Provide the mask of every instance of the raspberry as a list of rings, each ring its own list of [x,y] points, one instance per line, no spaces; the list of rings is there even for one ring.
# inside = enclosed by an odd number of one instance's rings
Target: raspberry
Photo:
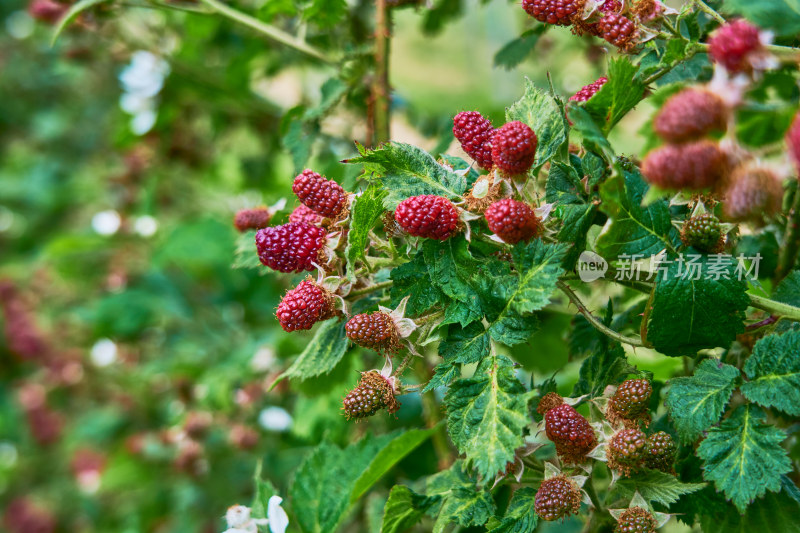
[[[266,227],[270,220],[272,215],[266,207],[257,207],[259,208],[248,209],[244,209],[237,212],[234,219],[234,225],[238,231],[243,232],[252,229],[260,229]]]
[[[395,211],[395,219],[400,226],[412,236],[425,237],[440,240],[445,240],[453,236],[458,228],[459,218],[458,212],[452,202],[443,197],[432,195],[422,195],[404,199],[397,207]]]
[[[51,0],[32,0],[28,5],[27,11],[31,18],[50,24],[54,24],[59,21],[64,14],[68,11],[69,5],[64,4]]]
[[[343,212],[347,203],[347,197],[343,188],[334,181],[326,179],[319,174],[307,168],[294,179],[292,189],[302,203],[323,217],[335,218]]]
[[[636,380],[626,380],[618,387],[615,393],[609,400],[609,406],[620,416],[627,419],[635,419],[647,413],[650,398],[652,391],[652,387],[649,381],[645,379],[638,379]]]
[[[627,476],[641,467],[645,459],[647,450],[647,437],[643,432],[637,429],[627,428],[616,432],[607,444],[606,453],[609,468],[617,471],[623,475]]]
[[[783,187],[781,179],[769,168],[754,166],[739,166],[731,175],[728,187],[725,192],[723,212],[726,218],[735,221],[758,220],[776,214],[781,210],[783,194]]]
[[[314,225],[319,224],[322,220],[323,217],[305,205],[301,204],[293,210],[289,217],[289,222],[303,222]]]
[[[609,80],[605,77],[601,77],[594,82],[583,87],[568,99],[571,101],[583,102],[587,101],[598,92],[603,85]]]
[[[288,291],[279,304],[276,314],[281,325],[286,332],[311,329],[316,322],[332,317],[335,312],[332,297],[329,292],[312,281],[305,280],[292,290]]]
[[[795,117],[786,135],[786,141],[790,157],[799,171],[800,169],[800,112]]]
[[[567,26],[572,24],[573,19],[579,16],[584,4],[584,0],[523,0],[522,5],[524,10],[538,21],[549,24]]]
[[[623,15],[614,12],[606,13],[593,27],[593,32],[611,44],[624,51],[631,49],[635,43],[634,42],[637,35],[636,26],[630,19]]]
[[[511,121],[495,131],[492,137],[492,156],[495,166],[505,173],[512,175],[517,175],[526,173],[534,162],[538,140],[533,130],[527,125],[519,121]]]
[[[622,9],[622,3],[617,0],[605,0],[603,4],[598,7],[599,11],[606,14],[614,12],[615,13],[619,13]]]
[[[707,253],[720,253],[724,247],[725,236],[724,237],[719,219],[712,214],[706,213],[701,215],[691,218],[683,225],[681,232],[681,240],[686,245],[694,248],[699,251]]]
[[[578,513],[581,501],[581,496],[579,488],[575,482],[563,475],[558,475],[543,481],[535,496],[535,512],[542,519],[548,521],[555,521]]]
[[[633,507],[625,510],[620,516],[617,521],[617,526],[614,533],[656,533],[658,523],[650,512],[639,507]]]
[[[674,470],[674,465],[676,450],[675,444],[671,436],[664,431],[660,431],[649,436],[647,440],[647,446],[645,460],[645,466],[652,469],[659,470],[666,473],[672,473]]]
[[[288,223],[283,225],[261,229],[256,233],[255,240],[260,260],[265,265],[275,270],[286,273],[293,272],[311,271],[315,268],[312,263],[320,261],[320,256],[326,241],[326,234],[325,230],[307,223]]]
[[[187,414],[183,428],[187,435],[191,438],[203,438],[214,421],[211,413],[206,411],[192,411]]]
[[[527,204],[511,199],[503,199],[490,205],[484,214],[490,230],[502,239],[505,243],[515,244],[521,241],[528,241],[537,234],[540,228],[540,222],[534,211]]]
[[[545,395],[539,402],[536,409],[539,414],[544,415],[550,410],[563,404],[563,398],[555,392],[551,392]]]
[[[348,320],[345,327],[347,337],[357,345],[381,352],[385,350],[391,353],[396,352],[399,348],[399,335],[397,327],[389,314],[382,312],[376,312],[355,315]]]
[[[243,424],[235,424],[230,429],[228,436],[229,441],[231,445],[240,450],[251,450],[257,446],[259,439],[259,435],[257,431]]]
[[[7,533],[55,533],[57,525],[55,517],[46,509],[36,504],[28,497],[22,496],[15,499],[7,503],[3,512],[3,518],[2,522],[4,529]]]
[[[697,190],[709,188],[718,184],[724,178],[728,165],[728,159],[717,143],[706,140],[679,145],[667,145],[654,150],[647,154],[642,164],[641,171],[647,181],[663,189],[682,189]]]
[[[378,372],[371,371],[361,373],[361,378],[357,386],[346,395],[343,401],[343,409],[345,416],[348,420],[353,418],[358,419],[365,418],[373,415],[385,407],[389,413],[394,413],[398,410],[400,405],[396,400],[392,384]]]
[[[490,121],[484,117],[477,111],[471,111],[467,112],[461,112],[456,115],[453,120],[453,133],[465,152],[477,162],[479,166],[485,169],[490,169],[492,165],[491,140],[494,129]]]
[[[714,62],[719,64],[732,73],[748,71],[752,68],[747,57],[762,49],[758,28],[744,19],[738,19],[725,23],[713,32],[709,40],[709,54]]]
[[[596,438],[589,422],[570,405],[563,404],[547,411],[544,417],[545,421],[545,429],[547,437],[555,444],[558,455],[567,464],[584,462],[586,454],[596,446]]]
[[[668,99],[655,117],[653,124],[653,129],[658,136],[670,143],[681,143],[687,141],[699,139],[714,131],[721,131],[726,128],[727,118],[727,109],[725,104],[719,96],[707,90],[690,88],[681,91]]]

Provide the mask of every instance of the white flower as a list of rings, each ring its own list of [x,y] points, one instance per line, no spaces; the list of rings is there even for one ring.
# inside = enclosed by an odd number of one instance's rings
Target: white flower
[[[104,367],[108,366],[116,361],[118,352],[117,345],[110,339],[105,338],[97,341],[91,349],[90,356],[91,359],[94,364],[99,367]]]
[[[293,422],[291,415],[284,409],[280,407],[273,406],[265,408],[259,413],[258,420],[260,426],[269,431],[283,432],[288,430],[291,426]]]
[[[130,125],[132,132],[137,135],[143,135],[151,130],[155,123],[157,118],[157,114],[153,109],[136,113],[131,120]]]
[[[99,212],[94,215],[91,222],[92,227],[97,234],[106,236],[115,234],[119,229],[121,225],[121,216],[114,210],[108,210]]]
[[[145,97],[151,97],[156,95],[163,87],[164,80],[170,69],[168,63],[162,59],[147,51],[139,51],[134,53],[131,58],[131,63],[120,73],[119,78],[125,92],[132,93]]]
[[[289,522],[287,514],[280,505],[282,502],[282,498],[274,494],[269,500],[268,503],[267,515],[269,528],[271,533],[285,533]]]
[[[156,219],[148,215],[144,215],[137,218],[134,223],[134,231],[141,236],[145,237],[149,237],[155,234],[158,228],[158,223]]]
[[[153,98],[136,93],[123,93],[120,97],[119,104],[121,109],[126,113],[134,115],[143,112],[155,110],[155,103]]]
[[[269,529],[271,533],[285,533],[289,522],[286,512],[281,508],[282,498],[274,494],[268,501],[267,508],[267,519],[256,519],[251,517],[251,509],[242,505],[235,505],[230,507],[227,511],[225,516],[228,528],[222,533],[258,533],[258,525],[268,525]]]

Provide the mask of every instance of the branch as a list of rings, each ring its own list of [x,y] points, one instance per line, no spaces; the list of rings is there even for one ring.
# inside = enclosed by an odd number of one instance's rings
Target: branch
[[[373,112],[374,132],[373,144],[377,146],[390,140],[390,101],[389,68],[390,14],[387,4],[387,0],[376,0],[375,13],[375,62],[376,66],[372,91],[374,106]]]
[[[390,287],[394,283],[391,281],[385,281],[366,287],[350,291],[351,292],[347,294],[347,298],[350,298],[352,296],[361,296],[367,294]]]
[[[795,192],[792,205],[788,214],[783,246],[780,251],[779,259],[773,282],[775,286],[793,269],[797,259],[800,248],[800,185]]]
[[[796,321],[800,321],[800,308],[755,295],[749,293],[750,305],[753,307],[767,311],[774,315]]]
[[[726,21],[719,13],[709,6],[702,0],[695,0],[694,3],[700,10],[719,22],[720,24],[724,24]]]

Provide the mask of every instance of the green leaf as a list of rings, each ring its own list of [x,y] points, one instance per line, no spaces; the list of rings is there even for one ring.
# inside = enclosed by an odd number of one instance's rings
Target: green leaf
[[[263,275],[270,271],[261,263],[255,245],[255,235],[256,231],[247,231],[237,235],[235,246],[235,254],[232,268],[237,269],[249,269],[256,270]]]
[[[321,93],[320,101],[318,105],[305,111],[303,116],[304,120],[316,120],[328,114],[344,96],[347,92],[349,86],[344,82],[337,78],[330,78],[322,84],[320,89]]]
[[[713,481],[718,490],[722,490],[743,514],[750,502],[762,495],[767,491],[779,491],[781,487],[781,475],[790,472],[792,468],[791,462],[781,444],[787,436],[776,427],[764,424],[765,414],[758,408],[751,405],[742,405],[718,426],[709,430],[708,435],[700,444],[696,452],[704,462],[704,478],[709,481]]]
[[[535,167],[542,165],[553,157],[567,140],[567,128],[562,106],[549,94],[537,88],[530,80],[526,78],[525,85],[525,91],[521,99],[506,110],[506,120],[510,122],[516,120],[527,124],[536,134],[538,141]]]
[[[703,255],[690,251],[689,260],[681,261],[673,256],[668,257],[672,262],[666,269],[658,273],[647,332],[647,340],[660,352],[669,356],[693,355],[699,350],[721,346],[727,347],[744,328],[745,311],[749,304],[749,298],[746,293],[746,281],[738,279],[735,260],[731,256],[719,255]]]
[[[109,1],[110,0],[80,0],[72,5],[69,9],[58,22],[53,32],[50,45],[53,46],[64,29],[83,12],[96,5]]]
[[[602,155],[607,162],[613,163],[615,156],[613,149],[608,140],[587,111],[574,101],[567,103],[566,110],[571,124],[574,130],[580,133],[583,139],[583,143],[592,151]]]
[[[439,344],[439,355],[443,358],[446,363],[462,363],[466,364],[478,362],[490,354],[490,338],[482,323],[478,322],[474,322],[465,327],[451,326],[448,336]]]
[[[669,382],[669,389],[666,399],[666,405],[679,435],[684,442],[693,442],[707,429],[718,421],[738,381],[739,373],[737,368],[720,362],[715,359],[705,359],[697,366],[693,376],[673,378]]]
[[[535,500],[536,490],[531,487],[522,487],[515,491],[508,508],[502,520],[498,526],[490,530],[489,533],[528,533],[533,532],[536,527],[538,520],[535,510]]]
[[[449,385],[453,380],[461,376],[461,370],[459,364],[449,363],[441,363],[435,367],[434,374],[422,391],[423,393],[440,387]]]
[[[546,244],[538,238],[530,242],[517,244],[512,251],[512,258],[519,275],[518,285],[512,294],[507,295],[507,309],[519,314],[529,313],[543,308],[550,303],[550,297],[554,291],[559,277],[563,272],[561,263],[568,248],[566,244]]]
[[[723,5],[724,13],[731,13],[740,15],[764,29],[770,29],[779,37],[795,37],[800,31],[800,4],[795,0],[760,0],[756,2],[749,0],[726,0]]]
[[[417,494],[407,487],[401,485],[397,485],[392,488],[384,508],[384,515],[380,533],[401,533],[407,530],[420,521],[424,514],[428,513],[441,499],[440,497],[429,497]]]
[[[769,335],[761,339],[756,343],[752,354],[745,364],[744,371],[749,380],[742,385],[741,390],[747,399],[764,407],[773,407],[794,416],[800,415],[800,331],[788,331],[781,335]]]
[[[269,498],[278,493],[277,489],[274,487],[270,481],[262,479],[261,475],[262,469],[262,463],[259,459],[254,476],[255,493],[251,507],[252,515],[257,518],[267,518],[267,506]]]
[[[585,187],[581,181],[582,177],[573,166],[562,162],[554,162],[551,166],[547,179],[546,186],[546,201],[561,206],[567,204],[578,204],[585,205]]]
[[[582,363],[579,373],[579,378],[573,389],[573,396],[588,394],[592,397],[601,396],[606,386],[620,383],[629,374],[637,370],[629,364],[620,343],[612,342],[604,334],[593,354]],[[604,322],[609,326],[611,317],[607,316]]]
[[[495,54],[493,62],[495,67],[501,67],[508,70],[512,69],[524,61],[531,53],[534,49],[539,39],[547,29],[546,25],[542,24],[524,32],[523,34],[507,43]]]
[[[622,499],[630,500],[637,490],[647,502],[656,502],[667,505],[677,502],[682,495],[698,491],[705,487],[706,483],[683,483],[674,476],[666,473],[653,470],[649,470],[643,473],[636,474],[632,477],[621,478],[614,487]]]
[[[364,258],[368,240],[368,233],[380,219],[384,211],[383,202],[386,192],[382,190],[375,184],[371,184],[355,201],[352,208],[349,231],[347,235],[347,244],[345,252],[348,274],[354,276],[354,264],[356,260]]]
[[[302,105],[291,109],[282,117],[280,126],[281,138],[281,142],[284,149],[290,153],[294,166],[294,171],[299,172],[303,169],[311,156],[312,146],[319,128],[315,121],[308,121],[304,120],[304,115],[306,111]]]
[[[390,293],[393,306],[397,306],[403,298],[409,297],[407,304],[406,311],[409,316],[419,316],[436,304],[447,300],[445,295],[433,283],[429,274],[423,251],[419,250],[410,262],[402,264],[391,271],[390,277],[393,282]]]
[[[320,27],[325,29],[332,28],[342,22],[347,12],[347,4],[346,0],[312,0],[310,5],[305,10],[303,15],[305,19]]]
[[[524,428],[529,422],[527,405],[531,397],[514,375],[513,363],[503,355],[484,359],[472,378],[460,379],[452,383],[445,398],[448,430],[452,441],[484,480],[490,479],[513,459],[515,449],[523,444]]]
[[[386,200],[387,207],[394,209],[398,203],[409,197],[426,194],[443,196],[452,199],[458,199],[466,191],[466,179],[441,165],[429,154],[420,148],[404,143],[390,142],[344,162],[349,163],[361,163],[365,165],[365,169],[377,175],[388,192]]]
[[[604,134],[608,135],[609,131],[632,109],[643,99],[645,86],[636,76],[638,69],[627,57],[623,56],[610,61],[607,78],[609,79],[594,96],[585,103],[584,107],[594,119]]]
[[[295,378],[300,381],[331,372],[343,357],[348,348],[348,341],[344,331],[344,322],[337,318],[331,318],[321,323],[314,336],[302,352],[288,369],[280,375],[273,384],[273,388],[281,380],[285,378]]]
[[[458,460],[450,469],[428,477],[427,494],[430,498],[438,496],[444,500],[442,505],[433,532],[440,533],[450,523],[456,523],[465,526],[479,526],[487,522],[494,513],[495,506],[490,491],[478,489],[478,482],[464,471],[464,464]]]
[[[649,188],[648,184],[643,180],[637,168],[632,171],[625,170],[622,175],[607,180],[600,188],[600,194],[603,202],[601,208],[612,220],[611,225],[597,240],[598,253],[611,262],[620,256],[640,254],[644,256],[655,255],[665,249],[674,251],[673,244],[679,241],[678,232],[672,225],[667,201],[660,200],[642,208],[642,201]]]
[[[531,336],[539,327],[539,320],[534,316],[521,316],[514,313],[501,314],[495,321],[494,319],[489,328],[489,332],[493,340],[508,346],[513,346],[527,341]]]
[[[750,147],[759,147],[776,142],[780,142],[788,129],[796,113],[795,107],[770,103],[763,104],[757,103],[751,103],[736,110],[736,134],[737,140]]]
[[[597,212],[597,207],[593,204],[583,204],[581,205],[566,205],[558,208],[555,216],[561,220],[562,225],[557,235],[558,242],[568,243],[572,244],[564,259],[563,263],[565,268],[570,270],[574,268],[581,253],[586,249],[587,237],[587,233],[592,226]]]
[[[743,516],[734,507],[727,505],[723,507],[721,512],[703,514],[700,522],[703,533],[751,533],[761,531],[765,532],[800,533],[800,522],[797,518],[800,514],[800,503],[795,495],[798,488],[784,475],[781,480],[782,489],[779,493],[769,492],[748,506],[747,510]]]

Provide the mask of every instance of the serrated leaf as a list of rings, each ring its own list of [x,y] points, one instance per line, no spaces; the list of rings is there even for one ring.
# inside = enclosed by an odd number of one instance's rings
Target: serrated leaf
[[[342,98],[347,92],[348,88],[347,84],[338,78],[330,78],[322,84],[320,89],[321,95],[320,101],[318,105],[305,111],[303,117],[306,120],[316,120],[326,115]]]
[[[448,300],[443,293],[432,283],[425,260],[424,253],[420,249],[412,260],[393,269],[390,274],[393,283],[390,291],[392,306],[397,306],[404,298],[408,297],[406,311],[409,316],[419,316],[438,303],[443,303]]]
[[[255,494],[251,506],[252,516],[258,518],[266,518],[269,498],[278,493],[278,491],[270,481],[262,479],[261,475],[262,469],[262,462],[258,461],[254,476]]]
[[[305,19],[322,28],[332,28],[342,22],[347,12],[347,4],[346,0],[312,0],[308,7],[304,11],[303,15]]]
[[[764,424],[765,414],[758,408],[751,405],[742,405],[732,415],[721,423],[719,427],[712,428],[697,449],[698,456],[703,460],[704,479],[714,482],[718,490],[722,490],[743,514],[750,502],[762,495],[767,491],[778,491],[781,487],[781,476],[792,470],[791,462],[781,443],[787,436],[776,427]]]
[[[636,474],[631,477],[623,478],[617,481],[615,487],[621,498],[628,500],[638,491],[647,502],[656,502],[667,505],[677,502],[682,495],[698,491],[705,487],[706,483],[683,483],[674,476],[666,473],[653,470]]]
[[[538,520],[535,510],[535,502],[536,490],[531,487],[523,487],[516,490],[505,514],[499,525],[489,531],[489,533],[532,533],[536,527]]]
[[[490,340],[489,335],[482,323],[478,322],[474,322],[465,327],[451,326],[447,337],[439,344],[439,354],[444,359],[445,363],[461,363],[466,364],[478,362],[490,354]]]
[[[632,109],[643,99],[645,87],[637,78],[637,67],[631,63],[627,57],[623,56],[611,60],[608,70],[608,80],[594,96],[585,103],[584,107],[597,123],[603,133],[607,135],[614,126]]]
[[[383,202],[386,192],[382,190],[375,184],[371,184],[355,201],[352,208],[350,222],[350,228],[347,235],[347,244],[345,252],[348,274],[354,275],[354,264],[356,260],[364,258],[368,241],[368,233],[380,219],[384,211]]]
[[[800,32],[800,4],[795,0],[760,0],[756,2],[748,0],[726,0],[723,6],[724,12],[738,14],[762,28],[772,30],[778,37],[796,37]]]
[[[512,362],[504,356],[495,356],[483,360],[472,378],[460,379],[452,383],[445,398],[448,430],[451,440],[483,479],[490,479],[513,459],[515,449],[523,444],[524,429],[528,422],[527,405],[531,396],[515,377]]]
[[[567,103],[566,110],[573,129],[581,134],[584,144],[592,151],[602,155],[605,160],[609,163],[613,163],[615,156],[613,149],[608,140],[587,111],[574,101]]]
[[[348,163],[363,163],[366,169],[380,178],[384,187],[388,192],[386,203],[387,207],[393,209],[403,200],[409,197],[426,194],[437,195],[452,199],[458,199],[466,191],[466,179],[438,163],[430,154],[419,148],[405,143],[390,142],[346,161]]]
[[[672,256],[668,259],[673,262],[658,273],[652,301],[652,309],[647,327],[647,340],[660,352],[669,356],[694,355],[698,350],[719,347],[726,347],[735,339],[737,334],[744,332],[745,311],[750,303],[746,293],[747,285],[745,281],[738,279],[735,260],[731,256],[719,255],[709,256],[690,251],[691,263]]]
[[[439,496],[430,497],[418,494],[407,487],[400,485],[395,485],[391,490],[384,508],[384,514],[380,533],[402,533],[413,526],[441,500]]]
[[[749,380],[742,385],[741,390],[747,399],[764,407],[773,407],[795,416],[800,415],[800,331],[789,331],[779,335],[769,335],[761,339],[755,344],[752,354],[745,364],[744,371]]]
[[[490,491],[479,489],[477,480],[466,473],[462,461],[457,461],[451,468],[428,478],[427,489],[427,496],[432,497],[438,496],[444,499],[433,531],[439,533],[443,531],[448,524],[455,523],[464,526],[480,526],[487,522],[494,513],[495,506]]]
[[[422,391],[423,393],[441,387],[449,385],[453,380],[461,376],[461,370],[459,365],[451,363],[441,363],[435,367],[433,375]]]
[[[551,296],[555,289],[559,277],[563,272],[561,263],[568,248],[566,244],[546,244],[538,238],[528,243],[518,243],[512,251],[512,258],[519,275],[519,283],[512,294],[507,295],[507,309],[519,314],[529,313],[543,308],[549,304]]]
[[[573,166],[562,162],[554,162],[551,166],[547,179],[546,186],[546,198],[547,202],[554,203],[558,206],[566,204],[585,204],[585,189],[581,181],[582,178]]]
[[[314,336],[302,352],[288,369],[279,376],[275,383],[285,378],[295,378],[301,381],[313,377],[331,372],[347,351],[348,341],[344,329],[344,322],[338,318],[331,318],[321,323]]]
[[[234,260],[232,264],[232,268],[237,269],[249,269],[256,270],[262,275],[270,271],[260,261],[255,244],[255,237],[256,231],[247,231],[238,235],[236,239]]]
[[[489,325],[489,332],[493,340],[508,346],[513,346],[527,341],[531,336],[539,327],[539,320],[534,316],[521,316],[514,313],[508,313],[501,315]]]
[[[707,429],[718,421],[737,383],[739,372],[737,368],[714,359],[706,359],[699,364],[691,377],[680,377],[669,380],[669,389],[665,403],[679,435],[684,442],[693,442]]]
[[[568,243],[572,243],[563,261],[564,268],[570,270],[574,268],[581,253],[586,249],[587,237],[587,233],[593,224],[597,210],[597,206],[593,204],[582,204],[578,205],[566,205],[559,208],[556,216],[561,219],[562,225],[556,237],[559,242]]]
[[[311,156],[312,146],[318,130],[318,125],[313,121],[305,121],[303,118],[305,111],[305,107],[299,106],[288,111],[281,120],[281,143],[285,150],[289,152],[292,158],[294,165],[294,171],[299,172],[303,169]]]
[[[782,489],[779,493],[769,492],[749,505],[744,515],[740,514],[733,506],[727,505],[723,508],[723,512],[715,513],[703,513],[700,522],[703,533],[751,533],[760,531],[767,532],[800,533],[800,522],[797,518],[800,514],[800,502],[790,494],[797,492],[797,487],[784,475],[781,483]]]
[[[538,141],[535,165],[537,167],[542,165],[553,157],[567,140],[567,129],[562,107],[558,103],[552,96],[537,88],[527,77],[525,83],[525,89],[523,97],[506,110],[506,121],[518,120],[528,125],[536,134]]]
[[[508,70],[512,69],[524,61],[531,53],[534,49],[539,39],[547,29],[547,25],[541,24],[525,32],[517,38],[513,39],[507,43],[495,54],[493,62],[495,67],[501,67]]]

